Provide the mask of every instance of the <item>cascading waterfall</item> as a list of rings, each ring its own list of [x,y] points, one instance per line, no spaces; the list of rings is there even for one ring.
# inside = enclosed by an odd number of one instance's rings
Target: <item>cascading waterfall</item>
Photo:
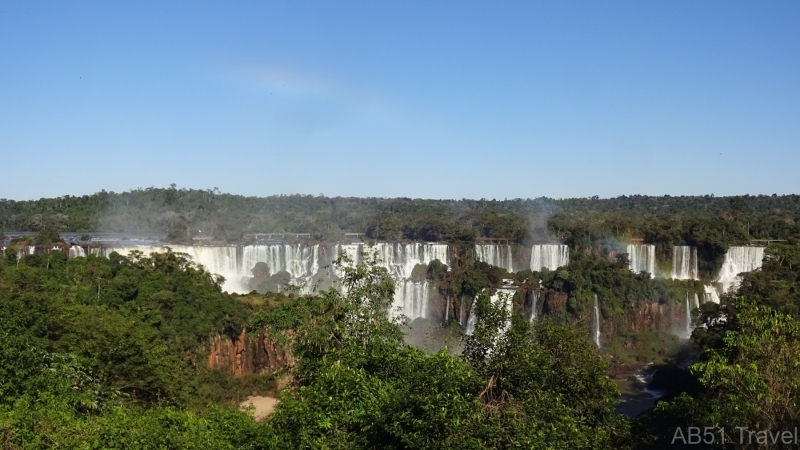
[[[414,282],[410,280],[414,267],[419,264],[426,265],[437,259],[444,264],[449,264],[449,250],[447,245],[426,243],[397,244],[393,243],[379,243],[371,247],[364,244],[335,244],[331,247],[319,245],[291,244],[278,244],[235,246],[193,246],[169,245],[173,252],[188,254],[194,262],[203,266],[210,272],[224,277],[223,289],[230,292],[245,293],[250,291],[251,270],[259,261],[267,264],[270,276],[282,271],[289,273],[293,284],[309,288],[314,280],[321,275],[341,251],[356,264],[362,262],[362,252],[376,252],[379,266],[385,267],[396,281],[396,288],[393,309],[399,308],[410,320],[428,317],[431,285],[427,282]],[[165,252],[167,246],[132,246],[91,249],[91,253],[107,257],[114,251],[126,257],[133,250],[141,251],[145,256],[155,252]]]
[[[540,297],[541,291],[539,290],[533,290],[531,297],[531,310],[529,320],[532,322],[536,320],[538,311],[538,302]]]
[[[697,248],[689,246],[675,246],[673,249],[673,259],[672,278],[682,280],[693,280],[698,279]]]
[[[710,285],[704,285],[704,298],[703,302],[706,303],[710,302],[718,304],[720,303],[720,299],[719,294],[717,290],[714,286]]]
[[[601,347],[600,338],[601,338],[600,323],[600,316],[598,299],[596,294],[594,294],[594,303],[593,318],[592,333],[594,342],[599,349]]]
[[[259,245],[243,246],[242,251],[242,270],[252,269],[257,262],[264,262],[268,265],[270,275],[283,271],[288,272],[293,280],[307,280],[320,271],[320,254],[319,245],[308,246],[299,244],[292,245]]]
[[[336,259],[342,254],[347,257],[350,261],[347,265],[352,266],[358,265],[362,260],[362,253],[365,247],[361,244],[337,244],[333,246],[333,253],[332,257]],[[335,274],[340,277],[342,274],[340,270]]]
[[[722,286],[722,293],[726,293],[737,286],[740,280],[739,275],[740,273],[753,271],[761,267],[764,257],[766,247],[760,246],[731,246],[727,252],[722,266],[719,273],[717,280]]]
[[[694,328],[692,325],[691,314],[692,308],[690,307],[689,296],[688,290],[686,294],[685,305],[685,318],[686,322],[685,327],[685,334],[687,339],[691,337]],[[696,298],[696,293],[695,296]]]
[[[636,273],[648,272],[653,278],[655,270],[655,246],[651,244],[632,244],[627,246],[627,250],[630,260],[630,270]]]
[[[469,315],[465,332],[468,335],[473,335],[477,322],[477,315],[474,310],[475,306],[475,299],[473,299],[472,307],[470,308]]]
[[[174,253],[185,253],[196,263],[203,266],[208,272],[223,276],[225,280],[222,287],[225,291],[240,293],[250,292],[248,278],[251,274],[253,266],[243,267],[241,255],[242,247],[230,246],[216,246],[212,247],[198,246],[170,245],[166,246],[147,246],[113,247],[92,249],[92,252],[107,258],[113,251],[127,257],[132,251],[137,250],[148,256],[152,253],[165,252],[168,246]]]
[[[445,265],[449,265],[449,247],[445,244],[417,243],[402,244],[386,243],[377,243],[371,247],[364,244],[335,244],[333,253],[336,257],[340,252],[344,252],[355,264],[361,262],[361,252],[375,253],[380,265],[386,268],[395,279],[406,279],[411,277],[414,267],[420,264],[426,265],[437,259]]]
[[[465,306],[465,299],[463,295],[461,297],[461,302],[459,312],[459,323],[462,327],[466,329],[467,327],[467,319],[468,321],[466,314],[467,312]]]
[[[516,288],[498,288],[490,296],[490,301],[493,305],[498,306],[508,311],[510,311],[513,296],[516,291]],[[469,335],[473,334],[478,320],[477,314],[475,311],[475,304],[476,300],[474,298],[470,311],[466,329],[466,334]],[[510,328],[511,324],[510,316],[498,334],[501,335]]]
[[[427,318],[429,312],[430,284],[428,281],[418,282],[403,280],[396,283],[396,288],[393,302],[390,313],[390,317],[396,317],[400,314],[404,315],[411,321],[417,318]]]
[[[569,248],[567,245],[555,244],[546,244],[544,245],[533,245],[531,252],[530,270],[539,272],[544,268],[552,270],[569,264]]]
[[[376,255],[379,265],[387,269],[396,282],[396,290],[392,309],[397,311],[398,307],[408,319],[412,321],[417,318],[427,318],[429,313],[430,292],[431,288],[427,281],[421,282],[410,281],[414,269],[418,264],[426,265],[437,259],[444,264],[449,266],[449,250],[447,245],[430,243],[412,243],[406,244],[384,243],[378,243],[370,247],[363,244],[349,244],[335,246],[335,253],[342,251],[355,261],[359,263],[362,252],[372,253]]]
[[[510,313],[512,306],[512,300],[517,288],[500,288],[495,291],[490,298],[492,303],[499,306]],[[506,321],[502,330],[500,330],[500,335],[504,334],[511,326],[511,318],[510,315]]]
[[[36,247],[34,246],[29,246],[26,248],[20,248],[17,252],[17,259],[20,260],[26,256],[35,254]]]
[[[479,244],[475,246],[475,256],[478,261],[481,261],[494,266],[503,268],[512,274],[514,271],[513,266],[512,245],[490,244]]]
[[[700,304],[697,293],[694,293],[693,301],[694,309],[696,309],[700,307]]]
[[[83,257],[87,256],[84,250],[81,246],[74,245],[69,248],[68,255],[69,258]]]

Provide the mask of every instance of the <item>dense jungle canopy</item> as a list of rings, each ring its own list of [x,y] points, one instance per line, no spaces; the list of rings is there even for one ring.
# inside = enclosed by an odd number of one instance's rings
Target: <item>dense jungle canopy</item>
[[[639,195],[610,198],[471,200],[435,200],[400,198],[353,198],[295,195],[248,197],[221,193],[216,188],[207,190],[179,189],[173,185],[169,188],[148,188],[119,193],[102,191],[91,195],[61,197],[28,201],[0,200],[0,231],[37,231],[44,223],[61,231],[113,231],[133,233],[156,232],[167,233],[173,241],[188,241],[200,234],[220,242],[239,242],[246,233],[309,233],[314,240],[339,240],[344,232],[365,233],[367,237],[379,240],[471,241],[476,237],[504,237],[520,243],[559,241],[578,246],[624,237],[641,238],[656,244],[715,242],[725,246],[754,239],[787,239],[800,236],[800,195],[719,197],[709,196],[652,197]]]

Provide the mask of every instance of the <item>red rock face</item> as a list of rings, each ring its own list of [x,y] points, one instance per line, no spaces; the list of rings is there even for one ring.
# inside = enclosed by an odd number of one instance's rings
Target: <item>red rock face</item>
[[[294,360],[290,351],[277,343],[275,339],[270,338],[269,331],[265,330],[256,334],[248,334],[245,329],[240,335],[233,339],[229,339],[218,336],[213,337],[210,342],[210,350],[207,360],[207,366],[212,369],[225,369],[228,373],[237,377],[252,373],[275,373],[294,364]]]
[[[559,292],[547,292],[544,297],[543,314],[550,315],[557,322],[559,322],[565,318],[566,312],[566,306],[568,299],[567,294]]]

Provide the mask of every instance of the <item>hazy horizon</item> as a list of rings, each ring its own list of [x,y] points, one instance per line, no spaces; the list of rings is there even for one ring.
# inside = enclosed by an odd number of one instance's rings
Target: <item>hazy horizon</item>
[[[293,193],[280,193],[265,195],[247,195],[234,192],[228,192],[220,190],[216,195],[227,195],[257,198],[288,196],[309,196],[331,198],[356,198],[360,199],[375,198],[390,200],[397,199],[426,200],[437,201],[494,201],[535,200],[543,199],[550,200],[591,199],[592,195],[571,197],[548,197],[544,196],[532,197],[496,198],[473,198],[469,197],[455,198],[441,197],[437,198],[427,197],[410,197],[404,196],[390,197],[371,195],[334,196],[323,194]],[[798,195],[795,191],[783,194],[755,194],[747,193],[724,195],[709,193],[678,195],[666,194],[656,195],[632,193],[605,197],[598,196],[599,200],[636,196],[655,197],[703,197],[707,196],[718,197],[770,196],[772,195],[785,196]],[[172,186],[149,186],[145,188],[126,189],[121,191],[114,191],[106,189],[102,189],[94,192],[77,194],[64,194],[46,197],[27,199],[20,199],[0,197],[2,200],[25,201],[33,201],[50,198],[56,198],[66,196],[79,197],[98,193],[104,190],[109,193],[118,194],[129,192],[139,189],[167,189]],[[212,188],[203,188],[185,187],[176,185],[174,189],[198,190],[205,191],[212,190]]]

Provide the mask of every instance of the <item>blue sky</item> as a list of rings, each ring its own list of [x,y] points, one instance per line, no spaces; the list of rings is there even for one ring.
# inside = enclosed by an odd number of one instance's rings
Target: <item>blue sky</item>
[[[0,198],[25,199],[153,186],[211,188],[244,195],[305,194],[430,198],[605,197],[629,194],[665,195],[798,193],[800,166],[800,2],[681,1],[583,2],[352,2],[18,2],[4,1],[0,11]]]

